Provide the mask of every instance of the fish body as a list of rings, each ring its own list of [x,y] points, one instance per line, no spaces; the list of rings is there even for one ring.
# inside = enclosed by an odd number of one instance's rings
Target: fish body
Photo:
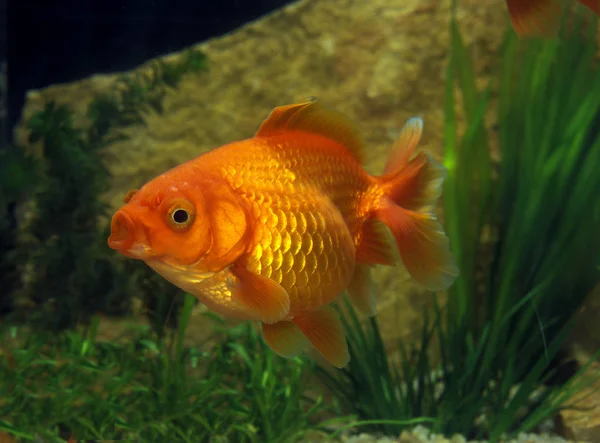
[[[513,27],[520,37],[528,37],[532,36],[551,37],[555,35],[559,27],[562,10],[560,0],[507,0],[507,6]],[[576,0],[581,4],[585,6],[600,16],[600,0]]]
[[[265,320],[264,309],[250,310],[244,300],[233,296],[233,289],[238,283],[240,272],[248,272],[273,280],[285,289],[289,298],[288,320],[298,313],[329,303],[348,286],[355,264],[354,239],[357,235],[358,217],[352,209],[357,203],[359,196],[369,190],[370,178],[349,156],[345,148],[317,134],[288,132],[270,137],[231,143],[176,168],[171,174],[180,174],[192,189],[209,189],[213,200],[210,210],[214,218],[213,226],[219,226],[218,243],[227,254],[215,253],[194,264],[195,269],[212,272],[211,278],[190,278],[190,274],[151,260],[149,264],[174,283],[193,294],[213,310],[221,314],[248,320]],[[137,195],[129,203],[136,204]],[[273,312],[277,319],[280,312]]]
[[[337,314],[329,305],[346,289],[357,308],[370,316],[376,313],[375,299],[370,289],[370,268],[375,264],[392,265],[403,263],[418,282],[432,289],[444,289],[453,283],[458,271],[446,237],[432,210],[440,193],[445,170],[425,152],[415,152],[423,127],[420,119],[409,119],[394,147],[383,176],[371,176],[361,166],[364,147],[358,131],[344,116],[312,100],[275,108],[252,138],[227,144],[180,165],[153,179],[138,191],[127,195],[126,204],[113,215],[109,246],[127,256],[143,260],[166,279],[195,296],[210,309],[226,316],[261,322],[264,336],[271,348],[284,357],[294,357],[311,344],[334,366],[343,367],[348,363],[349,355],[341,323]]]

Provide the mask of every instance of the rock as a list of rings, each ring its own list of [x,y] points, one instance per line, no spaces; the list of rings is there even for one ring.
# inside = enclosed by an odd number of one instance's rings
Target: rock
[[[361,433],[357,435],[347,436],[343,437],[342,440],[343,443],[377,443],[378,441],[377,437],[366,433]]]
[[[559,413],[558,426],[562,434],[567,438],[571,440],[582,441],[593,443],[600,443],[600,363],[594,361],[588,369],[584,376],[589,385],[582,387],[581,391],[574,396],[566,406],[570,409],[563,410]]]
[[[576,314],[574,325],[574,329],[570,340],[573,344],[573,352],[579,362],[583,364],[597,352],[600,348],[600,322],[597,321],[600,316],[600,282],[591,292],[586,299],[580,309]]]
[[[419,443],[423,441],[423,440],[416,436],[414,434],[407,431],[403,431],[400,435],[398,441],[398,443]]]

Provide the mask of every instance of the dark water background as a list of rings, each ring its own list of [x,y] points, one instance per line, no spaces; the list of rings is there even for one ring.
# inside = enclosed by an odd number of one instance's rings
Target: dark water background
[[[291,2],[290,0],[36,0],[0,0],[0,15],[5,6],[6,32],[0,16],[0,33],[6,40],[6,47],[0,39],[0,48],[4,47],[8,53],[8,91],[9,127],[13,127],[20,118],[26,91],[41,88],[53,84],[73,81],[97,73],[128,70],[153,57],[178,50],[211,37],[226,33],[260,16]]]

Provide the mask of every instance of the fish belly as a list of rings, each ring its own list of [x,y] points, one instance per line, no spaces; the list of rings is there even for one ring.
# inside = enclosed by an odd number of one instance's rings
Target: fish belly
[[[217,272],[200,272],[187,268],[179,268],[167,265],[163,263],[150,261],[147,264],[167,280],[181,289],[193,295],[202,303],[215,312],[225,316],[232,317],[244,320],[259,320],[259,317],[253,315],[248,311],[247,306],[233,296],[238,280],[229,267]]]

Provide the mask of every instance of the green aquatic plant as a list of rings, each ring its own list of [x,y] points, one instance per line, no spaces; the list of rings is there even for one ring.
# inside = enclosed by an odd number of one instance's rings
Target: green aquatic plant
[[[32,143],[41,143],[42,155],[40,162],[42,171],[36,178],[31,219],[28,223],[27,240],[20,246],[28,252],[27,262],[31,268],[27,288],[31,301],[42,308],[27,319],[53,329],[63,328],[85,320],[93,311],[106,312],[119,309],[116,305],[127,299],[116,287],[104,293],[106,273],[112,273],[100,239],[100,218],[107,213],[100,196],[108,189],[108,172],[104,166],[101,151],[102,145],[86,138],[84,131],[74,126],[71,112],[68,108],[50,103],[31,118],[27,125]]]
[[[216,327],[223,335],[212,349],[205,343],[200,349],[184,345],[185,331],[191,315],[195,298],[188,294],[182,308],[178,329],[164,340],[158,340],[152,331],[138,331],[131,341],[107,342],[97,339],[99,322],[97,318],[84,331],[64,331],[52,337],[4,326],[0,332],[0,431],[27,440],[42,438],[48,441],[61,441],[72,435],[77,439],[191,442],[210,441],[263,442],[294,442],[309,430],[311,417],[325,410],[322,400],[305,397],[313,364],[309,359],[285,360],[267,351],[257,331],[248,323],[232,328]]]
[[[20,276],[17,264],[17,257],[18,252],[16,239],[18,234],[17,214],[14,213],[18,202],[24,199],[27,194],[31,192],[34,186],[34,178],[37,174],[38,162],[31,156],[26,154],[23,149],[11,146],[6,146],[0,150],[0,293],[0,316],[14,310],[15,301],[12,296],[13,292],[20,286]]]
[[[309,395],[311,385],[310,380],[315,365],[313,360],[308,357],[304,357],[288,360],[274,354],[266,344],[262,336],[253,325],[246,322],[236,327],[216,330],[226,331],[231,340],[213,350],[214,364],[208,368],[208,372],[228,374],[223,381],[233,390],[242,394],[238,397],[232,399],[231,409],[251,418],[239,421],[238,424],[250,423],[255,430],[257,441],[280,442],[295,441],[304,433],[316,425],[309,420],[314,416],[327,410],[322,395],[312,387],[312,396]],[[223,322],[219,317],[214,316],[218,321]]]
[[[143,114],[147,107],[159,113],[163,112],[163,101],[170,88],[175,88],[186,74],[192,74],[206,71],[208,67],[208,59],[202,51],[191,49],[186,51],[174,61],[166,62],[159,60],[151,62],[148,71],[144,70],[137,71],[132,74],[120,76],[115,87],[116,93],[107,93],[96,98],[89,107],[88,115],[94,124],[98,133],[104,135],[109,129],[144,123]]]
[[[600,186],[600,134],[596,125],[600,112],[600,85],[594,61],[596,22],[578,22],[577,32],[562,32],[559,41],[520,41],[509,31],[501,54],[502,66],[498,79],[481,92],[477,88],[471,60],[454,19],[451,24],[452,50],[447,74],[445,142],[445,164],[449,172],[444,187],[445,224],[462,273],[449,291],[444,309],[435,301],[433,314],[426,315],[421,340],[410,345],[400,342],[401,365],[388,362],[375,318],[362,327],[350,306],[345,317],[353,359],[341,376],[324,374],[331,387],[361,419],[386,419],[386,423],[369,425],[371,429],[395,434],[406,426],[401,420],[417,416],[429,417],[433,430],[449,435],[456,433],[497,442],[504,434],[529,430],[558,412],[573,393],[583,386],[582,369],[561,387],[543,385],[554,373],[552,362],[565,342],[573,316],[600,277],[597,266],[600,255],[600,201],[597,197]],[[497,130],[486,128],[484,119],[493,93],[498,93]],[[460,90],[467,128],[459,139],[454,86]],[[499,162],[492,157],[491,140],[496,135],[499,147]],[[439,349],[439,363],[431,359],[434,343]]]
[[[595,266],[600,258],[600,200],[596,198],[600,183],[596,168],[600,161],[600,134],[594,125],[600,114],[600,86],[595,58],[596,18],[574,15],[575,32],[563,31],[559,40],[520,41],[510,32],[504,44],[499,82],[491,87],[498,91],[497,116],[499,162],[493,162],[488,142],[492,137],[483,122],[490,95],[477,91],[471,63],[455,23],[452,31],[454,72],[461,91],[468,127],[459,145],[456,141],[453,95],[448,90],[446,153],[445,161],[450,173],[444,189],[446,221],[462,272],[455,286],[450,288],[445,333],[448,339],[442,341],[442,357],[462,375],[453,390],[479,393],[487,399],[485,409],[488,420],[483,431],[496,441],[504,432],[528,429],[557,412],[581,378],[575,377],[566,386],[547,390],[525,416],[518,415],[521,407],[554,372],[553,360],[563,345],[572,325],[573,317],[600,278]],[[478,370],[466,377],[463,369],[450,356],[472,356]],[[449,411],[448,422],[455,420]]]
[[[110,130],[139,122],[146,106],[161,112],[164,97],[168,89],[176,86],[184,74],[205,69],[206,59],[203,53],[192,49],[174,62],[152,62],[148,73],[123,76],[118,80],[115,94],[102,95],[92,100],[87,112],[89,124],[77,128],[73,122],[73,113],[69,108],[50,102],[27,122],[31,142],[42,144],[39,168],[29,170],[27,176],[34,184],[32,203],[29,209],[31,216],[17,261],[22,269],[31,269],[24,278],[27,283],[25,288],[12,291],[10,297],[24,299],[43,309],[18,313],[46,328],[61,329],[88,320],[95,313],[120,314],[130,312],[132,296],[139,296],[145,303],[150,319],[157,330],[163,330],[168,323],[169,314],[177,312],[181,305],[181,291],[165,283],[142,263],[129,263],[107,249],[106,242],[108,231],[103,226],[109,217],[108,209],[100,197],[108,190],[109,173],[104,164],[105,147],[121,136]],[[15,169],[6,179],[13,177],[20,169]]]
[[[397,435],[402,430],[417,424],[429,425],[439,430],[437,401],[438,383],[434,369],[434,362],[430,355],[433,335],[429,320],[425,319],[420,343],[407,344],[400,340],[399,345],[401,364],[397,365],[390,362],[381,336],[377,317],[371,317],[365,325],[350,303],[346,298],[341,314],[348,341],[351,363],[340,372],[333,372],[321,367],[318,372],[326,384],[339,400],[343,411],[349,411],[355,415],[354,426],[372,432],[382,432],[388,435]]]

